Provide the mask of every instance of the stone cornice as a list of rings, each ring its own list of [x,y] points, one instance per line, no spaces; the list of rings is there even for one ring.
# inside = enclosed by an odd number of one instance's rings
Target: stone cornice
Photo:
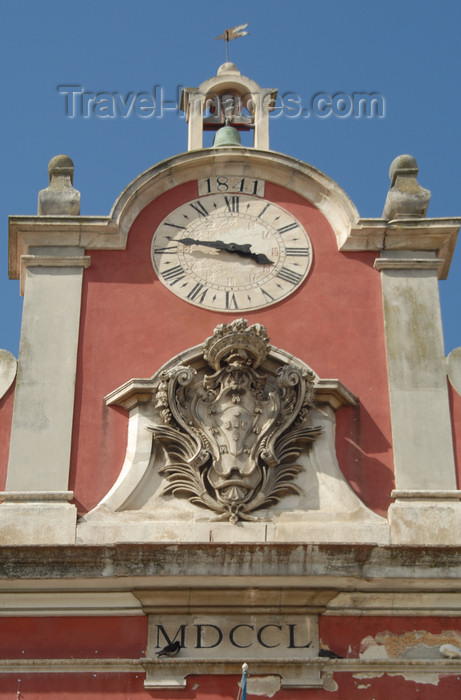
[[[255,586],[263,588],[278,586],[283,578],[283,587],[313,587],[346,590],[384,591],[429,590],[461,591],[461,547],[391,546],[340,544],[219,544],[215,543],[149,544],[129,543],[110,546],[77,545],[35,546],[5,546],[0,548],[0,588],[4,590],[20,590],[24,586],[30,590],[31,583],[56,590],[68,590],[84,581],[86,590],[126,590],[130,588],[164,588],[170,585],[182,587],[187,576],[187,587],[202,588],[210,585],[236,588]]]
[[[64,248],[77,246],[83,249],[121,249],[125,247],[120,241],[117,223],[109,217],[55,216],[9,216],[9,275],[11,279],[19,279],[21,266],[21,258],[29,253],[30,248],[36,246],[48,246],[53,247],[60,246]]]
[[[447,277],[454,251],[458,233],[461,223],[461,218],[439,218],[425,219],[402,219],[388,222],[383,219],[360,219],[356,225],[352,226],[349,234],[339,246],[341,252],[384,251],[431,251],[436,253],[439,280]],[[428,265],[430,261],[424,261]],[[432,261],[432,267],[436,261]]]
[[[169,189],[199,178],[219,175],[224,166],[229,173],[262,179],[292,190],[318,208],[329,222],[336,236],[339,250],[346,252],[393,250],[433,250],[444,262],[439,276],[446,277],[452,257],[461,218],[407,219],[388,221],[381,219],[361,219],[354,205],[337,183],[314,167],[286,155],[271,151],[249,148],[223,147],[218,149],[200,149],[175,156],[159,163],[136,177],[121,193],[108,216],[11,216],[9,220],[10,247],[9,252],[9,275],[15,279],[19,277],[19,262],[22,255],[28,254],[29,246],[80,246],[87,250],[106,249],[118,250],[125,249],[131,225],[142,209]]]
[[[172,188],[190,181],[220,173],[225,166],[227,173],[234,171],[236,175],[258,178],[289,188],[316,206],[327,218],[340,241],[346,237],[351,228],[359,219],[358,212],[343,190],[332,180],[312,166],[285,155],[270,151],[250,148],[222,148],[218,149],[202,149],[181,154],[163,161],[141,174],[127,186],[118,198],[108,216],[11,216],[9,220],[10,247],[9,252],[9,273],[11,278],[19,278],[19,258],[28,252],[29,246],[81,246],[87,250],[102,249],[125,249],[130,228],[133,222],[142,209],[163,193]]]
[[[4,502],[16,502],[23,503],[28,502],[35,503],[66,502],[71,501],[74,495],[73,491],[0,491],[0,500]]]
[[[12,586],[15,590],[0,591],[0,617],[101,616],[139,616],[150,613],[167,614],[206,614],[211,606],[214,614],[242,613],[247,614],[268,614],[275,609],[287,614],[321,613],[328,616],[457,617],[461,617],[461,592],[414,590],[359,591],[309,587],[301,588],[270,588],[254,585],[248,588],[216,588],[212,582],[208,587],[163,589],[155,587],[143,590],[133,585],[132,590],[110,590],[111,580],[105,586],[104,579],[84,583],[93,590],[82,590],[78,583],[66,582],[67,588],[57,591],[52,581],[36,581],[33,590],[30,580],[23,584],[24,590],[17,590],[17,582]]]
[[[25,273],[27,268],[37,267],[52,268],[88,268],[91,264],[91,256],[74,256],[38,255],[22,255],[20,259],[20,292],[23,296],[25,285]]]
[[[443,268],[444,260],[439,258],[428,259],[412,258],[401,258],[397,259],[393,258],[377,258],[374,263],[374,268],[380,271],[385,269],[404,270],[434,270],[438,272]]]
[[[0,659],[0,674],[11,673],[86,673],[94,672],[105,673],[136,673],[148,667],[171,668],[171,660],[160,658],[116,658],[96,659],[74,658],[36,659]],[[390,659],[365,659],[355,658],[333,659],[315,657],[302,661],[306,666],[316,668],[325,672],[332,672],[354,673],[358,672],[378,674],[383,673],[399,674],[415,672],[423,676],[436,673],[457,674],[461,673],[461,659],[406,659],[402,658]],[[205,665],[201,664],[201,673],[217,673],[217,668],[225,666],[229,673],[241,676],[241,662],[218,658]],[[274,660],[265,661],[257,658],[246,657],[253,675],[274,673]],[[197,661],[193,659],[181,659],[179,662],[175,661],[175,671],[188,675],[194,672]],[[280,659],[284,665],[293,665],[297,662],[286,659]]]

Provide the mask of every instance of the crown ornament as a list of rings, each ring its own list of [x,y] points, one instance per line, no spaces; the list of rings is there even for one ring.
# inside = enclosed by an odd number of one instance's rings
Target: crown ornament
[[[213,336],[206,339],[202,346],[204,358],[213,369],[218,370],[226,366],[237,364],[244,365],[255,369],[265,360],[270,347],[270,340],[267,335],[265,327],[260,324],[254,324],[248,327],[246,319],[237,319],[228,324],[219,324],[214,331]]]

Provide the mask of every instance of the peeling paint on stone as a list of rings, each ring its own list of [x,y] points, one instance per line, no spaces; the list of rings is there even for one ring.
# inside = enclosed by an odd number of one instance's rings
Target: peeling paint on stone
[[[355,673],[353,674],[353,678],[358,679],[371,679],[380,678],[384,676],[384,672],[375,672],[371,671],[369,672],[365,672]]]
[[[422,673],[421,670],[407,670],[409,671],[389,672],[385,672],[375,673],[371,671],[370,672],[358,673],[353,674],[353,678],[358,679],[373,679],[380,678],[386,675],[394,677],[401,676],[407,681],[411,681],[421,685],[438,685],[441,674],[435,673]],[[357,688],[362,689],[368,688],[372,684],[364,685],[358,685]]]
[[[333,673],[329,672],[325,672],[323,675],[323,687],[326,691],[331,692],[336,692],[338,689],[338,685],[336,681],[335,681],[333,677]]]
[[[388,657],[385,646],[381,643],[377,642],[375,638],[371,636],[366,636],[362,641],[360,645],[360,649],[359,656],[362,659],[387,659]]]
[[[434,673],[428,674],[415,671],[407,671],[409,672],[390,673],[387,675],[392,676],[401,676],[407,681],[412,681],[420,685],[425,685],[429,684],[434,685],[438,685],[440,678],[440,674]]]
[[[263,677],[256,677],[248,678],[247,685],[247,695],[263,695],[269,697],[273,697],[278,690],[280,690],[281,684],[281,680],[279,676],[267,676]]]
[[[375,637],[367,636],[361,640],[359,656],[362,659],[393,659],[397,658],[426,659],[443,658],[439,647],[444,644],[449,644],[460,647],[461,641],[461,633],[452,630],[443,632],[439,634],[435,634],[422,630],[397,634],[387,631],[380,632]]]

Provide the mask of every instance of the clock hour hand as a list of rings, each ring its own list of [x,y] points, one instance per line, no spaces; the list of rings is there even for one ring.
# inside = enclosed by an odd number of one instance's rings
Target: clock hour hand
[[[224,245],[223,250],[236,254],[242,257],[247,257],[255,261],[259,264],[272,264],[273,260],[272,262],[264,253],[254,253],[251,249],[251,244],[243,244],[229,243]]]
[[[200,245],[213,248],[219,250],[223,250],[227,252],[234,253],[242,257],[247,257],[254,260],[259,264],[272,264],[272,261],[263,253],[254,253],[251,249],[251,244],[224,243],[223,241],[205,241],[189,238],[184,238],[179,241],[185,245]]]
[[[187,237],[179,240],[181,244],[190,246],[193,245],[200,245],[206,247],[210,247],[214,249],[225,249],[225,244],[221,241],[204,241]]]

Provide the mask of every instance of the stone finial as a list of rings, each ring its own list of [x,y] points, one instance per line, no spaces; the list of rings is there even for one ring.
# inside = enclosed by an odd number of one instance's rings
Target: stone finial
[[[391,163],[389,173],[391,184],[386,200],[382,216],[385,219],[390,220],[412,218],[425,218],[431,195],[430,191],[420,186],[416,179],[418,174],[418,168],[416,159],[408,154],[397,156]]]
[[[66,155],[57,155],[50,160],[48,165],[49,181],[49,186],[39,192],[38,201],[38,215],[79,215],[80,211],[80,192],[73,187],[73,180],[74,164],[70,157]]]
[[[218,69],[217,74],[218,76],[225,75],[233,74],[237,75],[241,75],[240,72],[235,64],[231,62],[225,62],[225,63],[221,65]]]

